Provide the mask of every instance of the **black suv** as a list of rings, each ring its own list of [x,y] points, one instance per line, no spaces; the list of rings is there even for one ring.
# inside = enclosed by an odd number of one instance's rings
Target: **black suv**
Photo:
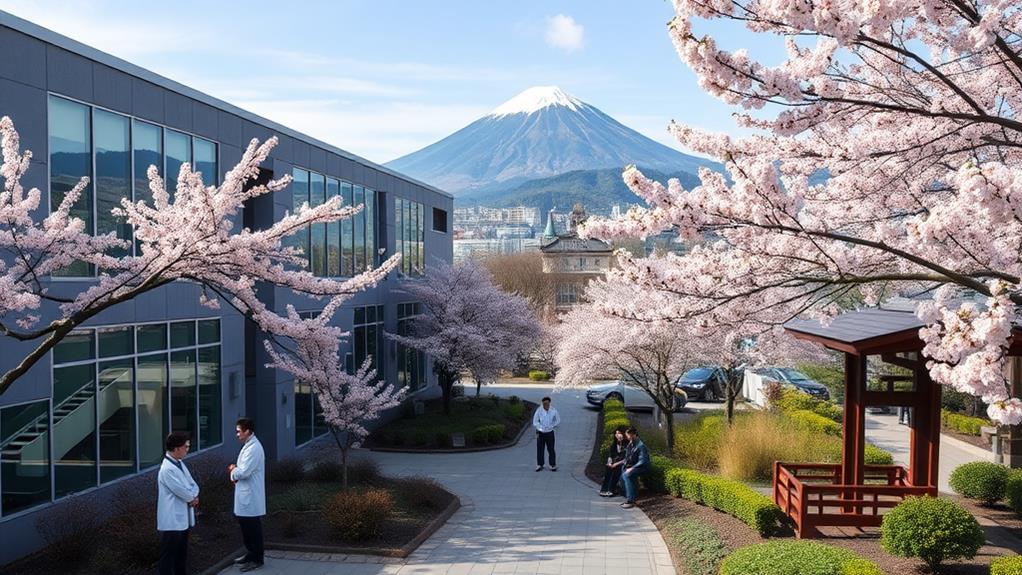
[[[676,381],[675,386],[684,390],[690,400],[707,401],[717,401],[725,399],[725,374],[719,366],[701,366],[687,371]]]

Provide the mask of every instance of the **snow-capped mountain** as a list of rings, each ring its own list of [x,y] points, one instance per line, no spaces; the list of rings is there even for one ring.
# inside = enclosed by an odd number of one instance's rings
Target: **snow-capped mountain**
[[[701,166],[720,168],[711,161],[684,154],[654,141],[625,126],[591,105],[553,86],[542,86],[528,89],[502,104],[487,115],[445,138],[420,150],[389,162],[387,166],[457,195],[478,191],[508,188],[528,180],[553,176],[575,170],[618,168],[633,164],[667,173],[687,172],[695,174]]]

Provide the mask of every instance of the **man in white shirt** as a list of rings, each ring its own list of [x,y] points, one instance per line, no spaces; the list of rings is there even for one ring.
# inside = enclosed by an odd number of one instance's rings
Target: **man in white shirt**
[[[264,451],[254,432],[254,422],[248,418],[240,418],[236,424],[236,437],[243,444],[236,463],[228,466],[231,481],[235,483],[234,504],[234,511],[241,528],[246,554],[234,560],[242,572],[252,571],[263,566],[264,560],[264,550],[261,517],[266,514],[265,495],[265,460]]]
[[[198,505],[199,488],[193,479],[183,461],[190,448],[189,434],[181,432],[171,432],[165,442],[166,452],[158,474],[158,494],[157,527],[160,534],[160,552],[158,568],[159,575],[184,575],[186,571],[187,546],[189,529],[195,524],[194,508]]]
[[[533,423],[537,433],[537,473],[544,468],[544,445],[548,454],[551,471],[557,471],[554,441],[554,430],[560,422],[560,418],[556,408],[551,407],[551,397],[543,397],[542,406],[534,412]]]

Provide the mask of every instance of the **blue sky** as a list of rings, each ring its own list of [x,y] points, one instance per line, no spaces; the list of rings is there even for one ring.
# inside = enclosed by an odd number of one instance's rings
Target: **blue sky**
[[[676,55],[665,28],[674,11],[666,0],[522,1],[518,2],[458,1],[210,2],[18,1],[0,0],[0,9],[9,12],[377,162],[385,162],[429,144],[470,123],[529,86],[556,85],[654,139],[677,148],[665,130],[670,119],[707,129],[734,133],[730,108],[699,90],[694,76]],[[754,48],[752,35],[728,27],[724,46]]]

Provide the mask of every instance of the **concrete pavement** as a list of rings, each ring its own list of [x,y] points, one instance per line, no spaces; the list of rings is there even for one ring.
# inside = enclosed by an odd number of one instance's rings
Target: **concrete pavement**
[[[909,456],[910,427],[898,424],[898,415],[882,415],[866,414],[866,437],[868,441],[879,447],[892,453],[896,463],[907,465]],[[947,481],[951,473],[960,464],[975,461],[993,461],[993,454],[988,450],[984,450],[955,439],[942,435],[939,456],[939,477],[938,488],[940,492],[953,493]]]
[[[404,560],[299,553],[269,552],[262,574],[299,575],[457,574],[474,575],[673,575],[675,571],[670,554],[658,530],[640,509],[624,510],[619,505],[623,500],[597,497],[598,487],[583,475],[595,437],[596,413],[583,407],[584,399],[578,390],[551,393],[549,387],[525,384],[487,387],[483,391],[505,396],[514,394],[537,403],[542,396],[551,395],[563,421],[556,434],[559,472],[535,472],[535,434],[527,432],[516,447],[493,451],[457,454],[408,454],[361,452],[358,456],[374,458],[388,476],[425,475],[436,479],[461,498],[463,506],[449,522]],[[236,566],[222,572],[238,573]]]

